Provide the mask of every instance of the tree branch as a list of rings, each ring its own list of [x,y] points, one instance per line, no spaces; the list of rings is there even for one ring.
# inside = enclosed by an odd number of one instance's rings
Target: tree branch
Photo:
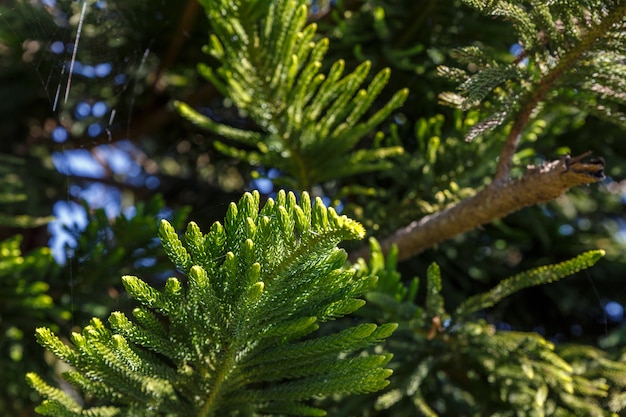
[[[545,163],[538,167],[530,166],[522,178],[514,180],[509,179],[513,156],[516,152],[522,134],[538,104],[544,100],[547,94],[558,82],[566,72],[570,71],[598,39],[607,35],[611,27],[622,22],[626,11],[626,3],[620,4],[616,3],[616,7],[610,10],[602,21],[590,27],[575,46],[562,56],[558,63],[545,74],[521,101],[521,106],[517,114],[500,155],[495,175],[491,184],[473,196],[443,210],[413,222],[382,241],[381,246],[385,254],[394,243],[398,246],[399,251],[398,260],[405,260],[441,242],[507,215],[524,207],[550,201],[572,188],[576,186],[598,182],[604,178],[604,161],[599,159],[582,162],[589,152],[576,158],[565,157],[557,161]],[[351,260],[369,257],[369,248],[363,247],[349,254]]]
[[[522,106],[517,115],[509,133],[498,161],[494,182],[508,181],[513,157],[517,150],[521,135],[537,105],[544,100],[548,92],[555,86],[565,73],[575,68],[576,64],[589,50],[592,45],[600,38],[604,37],[610,32],[610,28],[622,21],[626,12],[626,3],[611,10],[601,22],[589,28],[577,44],[571,47],[551,70],[545,74],[537,84],[522,101]]]
[[[604,179],[604,161],[600,159],[592,159],[587,162],[582,161],[589,153],[573,158],[566,156],[558,160],[544,163],[539,166],[529,166],[523,177],[513,180],[493,182],[475,195],[443,210],[413,222],[382,241],[381,246],[385,254],[393,244],[397,244],[399,251],[399,260],[405,260],[439,243],[514,212],[524,207],[551,201],[570,189],[579,185],[595,183]],[[350,260],[369,257],[369,249],[364,247],[350,254]]]

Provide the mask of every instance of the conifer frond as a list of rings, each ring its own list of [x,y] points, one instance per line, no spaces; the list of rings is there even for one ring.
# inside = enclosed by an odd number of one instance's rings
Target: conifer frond
[[[366,297],[368,304],[357,314],[371,318],[380,318],[381,311],[390,317],[396,317],[398,321],[407,320],[414,320],[418,322],[417,326],[423,326],[426,319],[423,314],[424,310],[416,305],[416,297],[419,287],[419,278],[414,278],[407,283],[403,282],[402,276],[397,270],[397,247],[393,246],[385,258],[378,241],[370,237],[369,242],[372,255],[368,264],[361,259],[356,262],[357,273],[363,276],[374,275],[378,277],[375,289],[367,293]],[[431,291],[438,294],[437,290]]]
[[[481,391],[480,380],[489,376],[490,386],[496,388],[493,408],[503,413],[514,409],[529,415],[577,415],[581,412],[590,416],[612,416],[603,406],[602,400],[607,394],[608,386],[601,380],[588,375],[583,376],[564,357],[560,356],[554,345],[539,335],[533,333],[496,331],[493,327],[483,322],[462,324],[455,332],[454,341],[450,342],[451,353],[459,362],[455,365],[468,369],[469,381],[457,381],[464,391],[478,396]]]
[[[80,406],[65,393],[61,390],[50,386],[37,375],[33,373],[29,373],[25,376],[29,384],[34,387],[37,386],[39,391],[46,399],[42,405],[37,410],[40,414],[53,416],[58,415],[62,416],[65,415],[79,415],[80,410]],[[64,414],[47,412],[46,410],[64,410]]]
[[[365,62],[344,76],[344,63],[341,59],[333,64],[327,74],[321,72],[322,62],[328,48],[328,39],[315,40],[316,24],[307,24],[307,7],[304,0],[280,0],[264,3],[250,16],[239,11],[250,2],[202,1],[214,31],[204,51],[216,58],[221,66],[217,70],[202,64],[199,71],[255,123],[255,128],[242,129],[216,122],[183,103],[174,103],[180,113],[196,125],[252,149],[245,150],[219,142],[215,144],[219,151],[245,160],[252,164],[280,169],[285,175],[285,180],[296,188],[307,189],[316,184],[341,177],[391,167],[388,157],[400,154],[402,147],[394,147],[354,150],[361,139],[372,132],[380,123],[404,102],[408,93],[407,89],[399,90],[384,106],[376,102],[390,76],[388,68],[379,72],[366,84],[372,64]]]
[[[492,307],[503,299],[520,290],[528,287],[551,283],[573,274],[581,270],[589,268],[602,258],[605,254],[603,250],[592,250],[584,253],[572,259],[558,264],[543,266],[514,276],[504,280],[491,290],[485,293],[473,296],[464,301],[456,310],[456,315],[460,318],[468,315],[482,309]]]
[[[538,334],[514,331],[500,331],[483,320],[472,321],[469,317],[447,319],[441,297],[442,281],[438,267],[431,265],[427,273],[426,297],[423,303],[415,298],[417,286],[416,279],[407,285],[399,281],[396,266],[397,251],[393,248],[386,260],[379,245],[375,240],[370,240],[372,255],[368,264],[361,260],[357,264],[358,274],[376,273],[379,278],[377,285],[367,296],[368,305],[357,313],[398,322],[399,328],[386,342],[386,347],[394,356],[391,366],[397,364],[388,389],[373,399],[370,408],[378,411],[378,415],[440,415],[452,415],[456,409],[468,415],[576,415],[581,411],[590,416],[612,416],[606,405],[611,403],[614,411],[620,407],[619,391],[626,381],[622,374],[624,365],[610,359],[604,352],[585,346],[558,347]],[[557,265],[538,268],[502,282],[498,291],[488,293],[496,298],[488,298],[493,302],[511,294],[510,290],[552,281],[592,265],[602,256],[602,251],[590,251],[574,259]],[[475,303],[471,302],[465,308],[463,303],[458,309],[462,311]]]
[[[587,391],[593,393],[600,391],[606,396],[606,408],[612,412],[617,413],[622,412],[626,409],[626,405],[623,401],[623,393],[626,388],[626,364],[621,360],[612,359],[609,354],[597,348],[590,346],[571,344],[565,344],[556,346],[556,352],[563,358],[573,365],[576,372],[578,384]]]
[[[514,1],[504,0],[464,0],[467,4],[490,16],[496,16],[510,22],[515,30],[519,45],[517,55],[504,59],[500,58],[497,51],[472,46],[459,49],[454,54],[460,62],[469,66],[472,72],[443,67],[438,71],[442,75],[459,82],[458,94],[445,93],[440,96],[442,102],[465,110],[478,107],[485,100],[491,101],[491,114],[487,113],[487,121],[478,124],[467,132],[468,141],[506,122],[528,118],[540,102],[563,103],[576,106],[585,111],[622,126],[626,126],[626,116],[623,110],[626,81],[623,64],[626,47],[625,25],[626,7],[622,1],[608,0],[541,2],[533,0]]]
[[[323,415],[323,410],[301,403],[315,396],[377,391],[387,385],[391,371],[384,368],[391,358],[389,354],[358,355],[360,351],[387,338],[397,327],[393,324],[378,325],[365,323],[320,337],[313,335],[320,323],[352,312],[364,304],[357,298],[375,283],[375,276],[356,275],[354,270],[345,268],[346,254],[336,246],[342,240],[363,238],[364,230],[360,224],[325,207],[319,198],[312,204],[308,194],[302,193],[299,204],[295,194],[280,192],[260,209],[258,192],[248,193],[236,204],[231,204],[223,224],[215,223],[205,235],[196,224],[190,223],[182,239],[165,220],[158,231],[166,253],[187,279],[170,278],[163,289],[155,289],[136,277],[126,276],[122,281],[130,295],[142,305],[133,311],[134,321],[119,311],[110,315],[108,327],[95,317],[80,333],[73,333],[71,346],[66,345],[48,329],[38,329],[37,337],[40,343],[76,370],[65,374],[65,379],[98,405],[83,408],[61,391],[48,385],[34,374],[29,376],[29,383],[47,399],[38,410],[47,415],[219,416],[252,413],[256,415]]]

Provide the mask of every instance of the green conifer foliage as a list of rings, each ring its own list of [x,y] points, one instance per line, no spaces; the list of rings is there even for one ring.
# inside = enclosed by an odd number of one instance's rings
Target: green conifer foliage
[[[231,204],[224,222],[213,224],[207,234],[191,222],[182,238],[170,224],[162,221],[159,233],[165,252],[180,273],[160,288],[132,275],[123,277],[124,288],[139,304],[130,317],[120,312],[111,313],[107,324],[95,317],[82,332],[73,334],[69,345],[47,328],[37,329],[38,342],[74,368],[63,376],[74,390],[54,388],[33,372],[27,380],[45,399],[37,411],[50,416],[245,416],[261,415],[410,416],[605,416],[624,411],[625,366],[620,361],[592,347],[577,345],[557,346],[537,333],[500,330],[481,316],[504,298],[531,286],[551,283],[595,264],[604,252],[592,250],[566,262],[530,270],[501,281],[491,290],[450,305],[443,290],[450,287],[438,265],[429,265],[421,293],[418,279],[407,280],[398,270],[399,249],[392,245],[386,256],[374,239],[369,262],[357,259],[353,269],[346,266],[346,253],[337,247],[340,241],[363,238],[364,228],[303,193],[300,197],[282,192],[262,206],[256,191]],[[455,134],[444,135],[442,116],[414,123],[418,152],[395,159],[403,162],[385,173],[405,198],[395,207],[407,217],[453,218],[440,215],[453,203],[486,195],[475,192],[477,183],[497,170],[488,192],[507,185],[520,136],[537,128],[530,122],[544,103],[563,101],[622,124],[625,3],[616,1],[465,0],[484,14],[506,18],[516,30],[522,52],[517,58],[474,46],[454,52],[465,69],[441,68],[441,73],[460,82],[459,92],[441,95],[442,100],[471,112],[464,120],[458,112],[453,115]],[[407,90],[401,90],[385,103],[377,102],[390,75],[387,68],[370,77],[370,62],[364,62],[346,74],[342,59],[321,71],[329,40],[316,38],[316,26],[308,23],[305,0],[201,0],[213,30],[206,50],[215,65],[200,65],[200,72],[237,108],[241,124],[219,122],[178,101],[175,106],[189,121],[231,142],[214,142],[219,151],[258,166],[280,169],[282,183],[299,190],[350,175],[391,167],[388,157],[402,153],[399,129],[390,127],[392,147],[380,147],[382,135],[375,135],[371,150],[362,140],[405,100]],[[455,153],[456,135],[470,125],[467,140],[511,122],[497,167],[481,142],[476,144],[485,162],[479,170],[459,161],[467,152]],[[373,225],[386,221],[393,230],[407,220],[372,203],[377,212],[363,217]],[[92,253],[116,264],[116,245],[105,251],[93,237],[100,230],[96,222],[82,243],[96,242]],[[382,1],[371,0],[378,38],[388,38]],[[567,174],[580,159],[564,158],[547,167],[564,167],[555,177]],[[596,182],[603,174],[600,163],[588,173]],[[150,225],[149,219],[122,225]],[[370,187],[362,185],[363,195],[371,196]],[[433,234],[442,234],[442,222]]]
[[[114,308],[126,311],[130,302],[124,294],[118,295],[123,288],[118,275],[133,272],[139,274],[151,283],[156,281],[156,273],[171,270],[171,264],[163,252],[155,236],[158,229],[157,221],[163,213],[165,202],[158,196],[137,205],[133,218],[119,217],[113,223],[102,208],[90,211],[88,227],[81,232],[68,225],[67,232],[77,237],[76,247],[66,248],[68,259],[64,265],[59,265],[52,256],[51,248],[43,247],[23,253],[24,239],[18,234],[0,243],[0,336],[0,356],[6,359],[2,366],[5,377],[0,384],[0,409],[3,415],[19,415],[30,403],[34,407],[33,389],[23,380],[26,372],[37,372],[47,379],[54,376],[59,363],[43,356],[41,347],[33,336],[37,327],[46,326],[57,332],[67,333],[78,323],[83,323],[93,316],[106,318]],[[188,209],[182,207],[169,219],[176,228],[184,227]],[[138,262],[145,259],[155,259],[154,265]]]
[[[23,254],[20,248],[22,237],[17,235],[0,243],[0,354],[3,359],[2,370],[4,379],[0,393],[0,409],[7,413],[11,411],[15,413],[23,406],[30,390],[23,382],[23,375],[30,370],[37,369],[46,370],[46,364],[33,358],[41,358],[39,346],[31,342],[31,335],[37,325],[59,322],[61,317],[66,318],[70,314],[55,306],[52,298],[47,292],[49,288],[48,279],[60,269],[53,259],[49,248],[42,248]]]
[[[216,141],[215,148],[228,155],[245,160],[254,165],[280,169],[284,175],[280,180],[292,188],[306,190],[322,182],[360,173],[390,168],[392,164],[386,159],[403,151],[401,147],[377,147],[373,149],[356,148],[362,138],[370,133],[407,98],[408,90],[401,89],[384,106],[377,102],[378,111],[370,111],[390,76],[390,69],[383,69],[371,79],[367,87],[361,87],[366,81],[372,65],[365,61],[346,76],[344,60],[337,60],[325,75],[321,71],[322,61],[328,49],[329,39],[315,40],[316,24],[307,24],[307,8],[305,0],[269,1],[201,1],[214,31],[205,52],[216,58],[221,66],[217,70],[205,64],[199,66],[200,72],[241,110],[255,125],[248,130],[220,124],[183,103],[176,103],[179,112],[198,126],[238,143],[238,148]]]
[[[601,249],[584,253],[575,258],[556,265],[546,266],[527,271],[502,281],[498,285],[488,292],[471,297],[465,300],[456,310],[456,315],[460,317],[491,307],[506,297],[522,289],[533,286],[551,283],[562,278],[573,274],[581,270],[593,266],[605,253]]]
[[[53,217],[47,216],[38,217],[18,212],[24,209],[20,205],[25,203],[27,199],[24,187],[23,178],[17,172],[25,173],[25,160],[4,154],[0,154],[0,204],[2,207],[0,214],[0,226],[5,226],[25,228],[41,226],[51,221]]]
[[[626,103],[623,92],[626,88],[626,75],[623,64],[626,36],[624,32],[625,3],[618,0],[565,1],[545,2],[530,0],[516,1],[498,0],[463,0],[483,14],[505,19],[511,23],[519,39],[520,53],[504,59],[494,51],[476,46],[461,47],[454,53],[465,69],[443,67],[439,69],[441,74],[457,81],[459,85],[457,93],[443,93],[440,97],[443,102],[465,110],[479,106],[486,100],[492,103],[489,115],[467,132],[466,140],[470,140],[503,124],[514,121],[513,131],[525,125],[539,104],[546,101],[576,106],[589,113],[626,128],[626,116],[620,108]]]
[[[81,333],[73,333],[69,347],[45,327],[37,330],[38,342],[75,368],[63,377],[84,394],[87,403],[79,404],[62,390],[49,386],[35,374],[28,374],[28,381],[47,399],[37,408],[40,414],[53,416],[211,416],[244,415],[325,415],[323,410],[307,405],[304,401],[314,396],[373,392],[386,386],[391,371],[384,368],[392,356],[388,354],[358,354],[363,348],[387,338],[397,326],[364,323],[316,338],[313,333],[322,322],[354,312],[365,303],[357,297],[377,282],[374,276],[355,275],[354,270],[344,268],[346,253],[335,246],[342,240],[362,238],[364,231],[362,226],[328,208],[318,199],[312,205],[307,193],[303,193],[299,205],[294,194],[281,192],[259,209],[259,194],[255,191],[229,207],[224,224],[215,223],[207,234],[203,234],[195,223],[190,223],[182,241],[166,220],[162,222],[159,234],[166,253],[186,279],[170,278],[162,290],[153,288],[137,277],[125,275],[123,282],[128,293],[141,304],[133,311],[134,321],[119,311],[109,316],[109,328],[95,317]]]
[[[456,313],[450,316],[446,313],[441,293],[442,281],[438,266],[433,264],[427,269],[425,301],[418,302],[419,279],[415,278],[404,285],[397,270],[397,249],[392,249],[385,260],[377,241],[371,239],[372,256],[369,264],[359,261],[357,269],[359,274],[376,274],[379,278],[376,288],[367,294],[368,306],[356,313],[386,321],[398,321],[399,329],[387,340],[386,348],[395,355],[390,365],[395,370],[387,390],[372,397],[369,409],[376,410],[374,415],[411,415],[536,416],[574,415],[611,416],[623,408],[619,402],[619,393],[625,387],[624,364],[608,358],[606,354],[593,347],[579,345],[557,346],[535,333],[499,330],[484,320],[473,317],[472,313],[492,306],[504,298],[524,288],[553,282],[592,266],[604,255],[603,251],[590,251],[559,264],[543,266],[504,280],[490,291],[471,297],[456,308]],[[336,415],[349,415],[357,411],[347,406]]]
[[[50,248],[44,247],[24,253],[21,248],[23,241],[23,235],[15,235],[0,242],[0,356],[4,361],[2,365],[3,381],[0,385],[0,410],[15,416],[24,407],[32,390],[24,383],[23,376],[28,370],[39,369],[45,372],[47,366],[41,358],[40,349],[32,340],[30,336],[37,325],[54,325],[68,318],[69,312],[54,304],[50,293],[50,279],[58,273],[59,269],[52,256]],[[44,225],[52,220],[52,216],[37,216],[30,211],[33,205],[29,202],[24,181],[26,177],[27,164],[23,159],[0,153],[0,227],[25,229]]]

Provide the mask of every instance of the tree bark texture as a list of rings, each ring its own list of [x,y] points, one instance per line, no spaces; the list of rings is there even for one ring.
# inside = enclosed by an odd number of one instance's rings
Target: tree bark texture
[[[575,158],[567,156],[555,161],[546,162],[538,166],[530,166],[521,178],[505,181],[495,181],[473,196],[443,210],[413,222],[381,241],[382,252],[387,253],[393,244],[397,245],[399,251],[398,260],[405,260],[416,255],[433,246],[462,233],[469,231],[528,206],[551,201],[573,187],[598,182],[604,179],[604,161],[600,159],[590,159],[587,163],[582,160],[590,154],[588,153]],[[365,247],[351,253],[349,258],[353,261],[359,258],[369,258],[369,249]]]

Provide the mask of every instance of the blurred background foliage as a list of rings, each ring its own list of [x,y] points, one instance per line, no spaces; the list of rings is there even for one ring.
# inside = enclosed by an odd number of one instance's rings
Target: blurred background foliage
[[[185,101],[217,121],[240,127],[249,121],[196,72],[197,63],[217,64],[200,50],[207,43],[210,25],[196,1],[144,0],[140,1],[2,0],[0,6],[0,234],[2,303],[0,309],[0,348],[6,376],[0,384],[0,408],[6,415],[30,415],[31,392],[22,382],[24,370],[51,371],[33,337],[33,328],[46,324],[67,333],[93,315],[103,316],[110,310],[127,308],[119,277],[130,272],[153,284],[172,274],[155,240],[158,218],[168,217],[178,231],[190,219],[206,226],[223,217],[228,202],[238,199],[243,191],[255,188],[270,196],[274,191],[273,179],[282,174],[271,167],[251,166],[218,153],[212,145],[218,138],[189,124],[172,110],[171,100]],[[483,17],[455,0],[346,0],[311,2],[309,21],[317,21],[319,34],[331,39],[325,66],[343,57],[348,72],[367,59],[372,61],[371,75],[389,66],[392,76],[376,103],[382,105],[400,88],[410,88],[408,99],[381,128],[386,137],[378,144],[374,135],[368,143],[404,147],[390,169],[315,185],[311,190],[366,226],[371,235],[381,236],[476,192],[493,173],[504,134],[496,130],[488,139],[465,143],[463,134],[482,116],[478,111],[463,113],[439,106],[436,95],[452,87],[434,72],[438,64],[452,65],[451,49],[470,44],[490,47],[506,56],[517,40],[507,23]],[[589,150],[606,160],[607,179],[599,185],[575,189],[551,203],[526,209],[444,243],[398,266],[404,277],[422,276],[434,260],[444,272],[443,298],[453,307],[470,295],[488,290],[514,272],[570,258],[587,249],[600,248],[608,252],[604,261],[558,285],[526,289],[483,313],[485,322],[504,330],[534,331],[557,343],[576,342],[600,345],[618,356],[626,341],[624,322],[626,257],[626,222],[623,214],[626,202],[626,150],[622,130],[564,104],[548,113],[526,132],[515,160],[518,175],[525,166],[568,154],[577,155]],[[24,304],[25,313],[15,317],[15,300]]]

